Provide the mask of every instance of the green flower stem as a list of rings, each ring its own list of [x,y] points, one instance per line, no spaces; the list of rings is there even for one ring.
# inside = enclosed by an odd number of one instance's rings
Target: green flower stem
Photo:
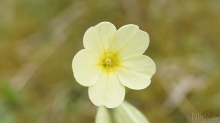
[[[95,123],[112,123],[110,116],[108,112],[108,111],[105,106],[100,106],[98,109],[97,115],[96,116]]]

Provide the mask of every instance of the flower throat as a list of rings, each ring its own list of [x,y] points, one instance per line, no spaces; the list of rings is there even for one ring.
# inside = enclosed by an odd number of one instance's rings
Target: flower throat
[[[106,70],[109,71],[113,70],[119,65],[119,61],[116,55],[115,55],[111,53],[105,53],[101,59],[102,59],[101,62],[102,67]]]

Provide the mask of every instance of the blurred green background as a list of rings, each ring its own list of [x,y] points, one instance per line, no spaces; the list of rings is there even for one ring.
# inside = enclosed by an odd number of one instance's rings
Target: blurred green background
[[[103,0],[89,0],[85,1],[81,0],[1,0],[0,3],[0,123],[93,123],[97,108],[91,102],[88,97],[88,88],[79,85],[74,79],[71,66],[72,60],[74,56],[83,46],[82,40],[85,32],[88,28],[104,21],[112,22],[118,28],[127,24],[135,24],[139,26],[141,30],[148,32],[150,36],[150,44],[145,54],[151,57],[155,62],[157,66],[157,73],[153,76],[151,85],[146,89],[137,91],[131,90],[126,94],[126,100],[139,109],[147,116],[150,122],[155,123],[161,122],[166,123],[185,123],[204,122],[192,120],[192,113],[210,114],[214,114],[214,117],[220,117],[220,85],[219,81],[220,67],[220,1],[218,0]],[[214,122],[219,123],[218,119],[206,122]]]

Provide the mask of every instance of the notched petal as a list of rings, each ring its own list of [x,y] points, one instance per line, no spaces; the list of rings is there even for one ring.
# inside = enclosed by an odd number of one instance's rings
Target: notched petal
[[[97,78],[100,72],[101,72],[97,65],[96,65],[98,62],[98,58],[93,54],[94,53],[88,50],[84,49],[77,53],[73,59],[72,63],[72,67],[74,75],[75,78],[78,83],[84,86],[90,86],[94,84],[97,80]]]
[[[114,25],[112,23],[108,22],[101,22],[95,26],[88,29],[84,35],[83,42],[85,49],[89,49],[96,53],[100,55],[103,52],[107,50],[109,50],[111,43],[113,42],[116,31],[116,29]]]
[[[125,94],[125,90],[124,86],[120,83],[118,78],[117,75],[111,74],[101,73],[98,78],[97,83],[92,86],[89,87],[89,97],[93,103],[97,106],[105,105],[106,107],[111,108],[117,107],[117,106],[121,104],[121,103],[124,99]]]
[[[116,38],[112,46],[112,50],[119,53],[119,56],[125,58],[135,55],[140,55],[144,53],[147,48],[149,44],[149,35],[144,31],[140,30],[138,26],[131,24],[121,27],[118,31],[117,29],[117,33]]]
[[[146,88],[151,82],[151,78],[156,71],[156,67],[155,64],[152,59],[147,56],[143,55],[135,55],[137,56],[133,56],[126,59],[123,59],[121,62],[121,67],[118,69],[117,74],[119,78],[119,79],[123,84],[129,88],[137,90]]]

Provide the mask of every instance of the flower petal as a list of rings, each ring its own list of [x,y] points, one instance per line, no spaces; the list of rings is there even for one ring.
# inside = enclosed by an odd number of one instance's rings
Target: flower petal
[[[135,55],[140,55],[144,53],[147,48],[149,44],[149,35],[145,32],[140,30],[138,26],[130,24],[122,27],[117,31],[117,35],[115,41],[112,46],[113,51],[118,52],[119,52],[120,57],[127,57]]]
[[[119,68],[117,74],[119,78],[119,79],[123,84],[129,88],[139,90],[139,89],[143,89],[147,87],[150,84],[152,75],[156,72],[156,68],[155,64],[152,59],[147,56],[143,55],[136,55],[131,57],[130,57],[121,61],[121,66],[123,66]]]
[[[85,86],[90,86],[94,84],[97,80],[97,78],[101,70],[99,69],[97,65],[98,61],[97,62],[98,58],[89,50],[83,49],[77,53],[73,59],[72,65],[73,71],[75,77],[77,82],[82,85]]]
[[[85,49],[89,49],[96,53],[96,54],[100,54],[104,51],[109,50],[110,46],[110,45],[114,39],[116,31],[116,29],[114,25],[112,23],[108,22],[102,22],[97,25],[88,29],[85,33],[83,40],[84,45]]]
[[[117,107],[117,106],[121,104],[124,98],[125,94],[125,89],[124,87],[119,80],[117,76],[117,75],[111,73],[107,74],[105,73],[101,73],[98,78],[97,83],[92,86],[89,87],[89,97],[93,103],[97,106],[105,105],[106,107],[111,108]]]

